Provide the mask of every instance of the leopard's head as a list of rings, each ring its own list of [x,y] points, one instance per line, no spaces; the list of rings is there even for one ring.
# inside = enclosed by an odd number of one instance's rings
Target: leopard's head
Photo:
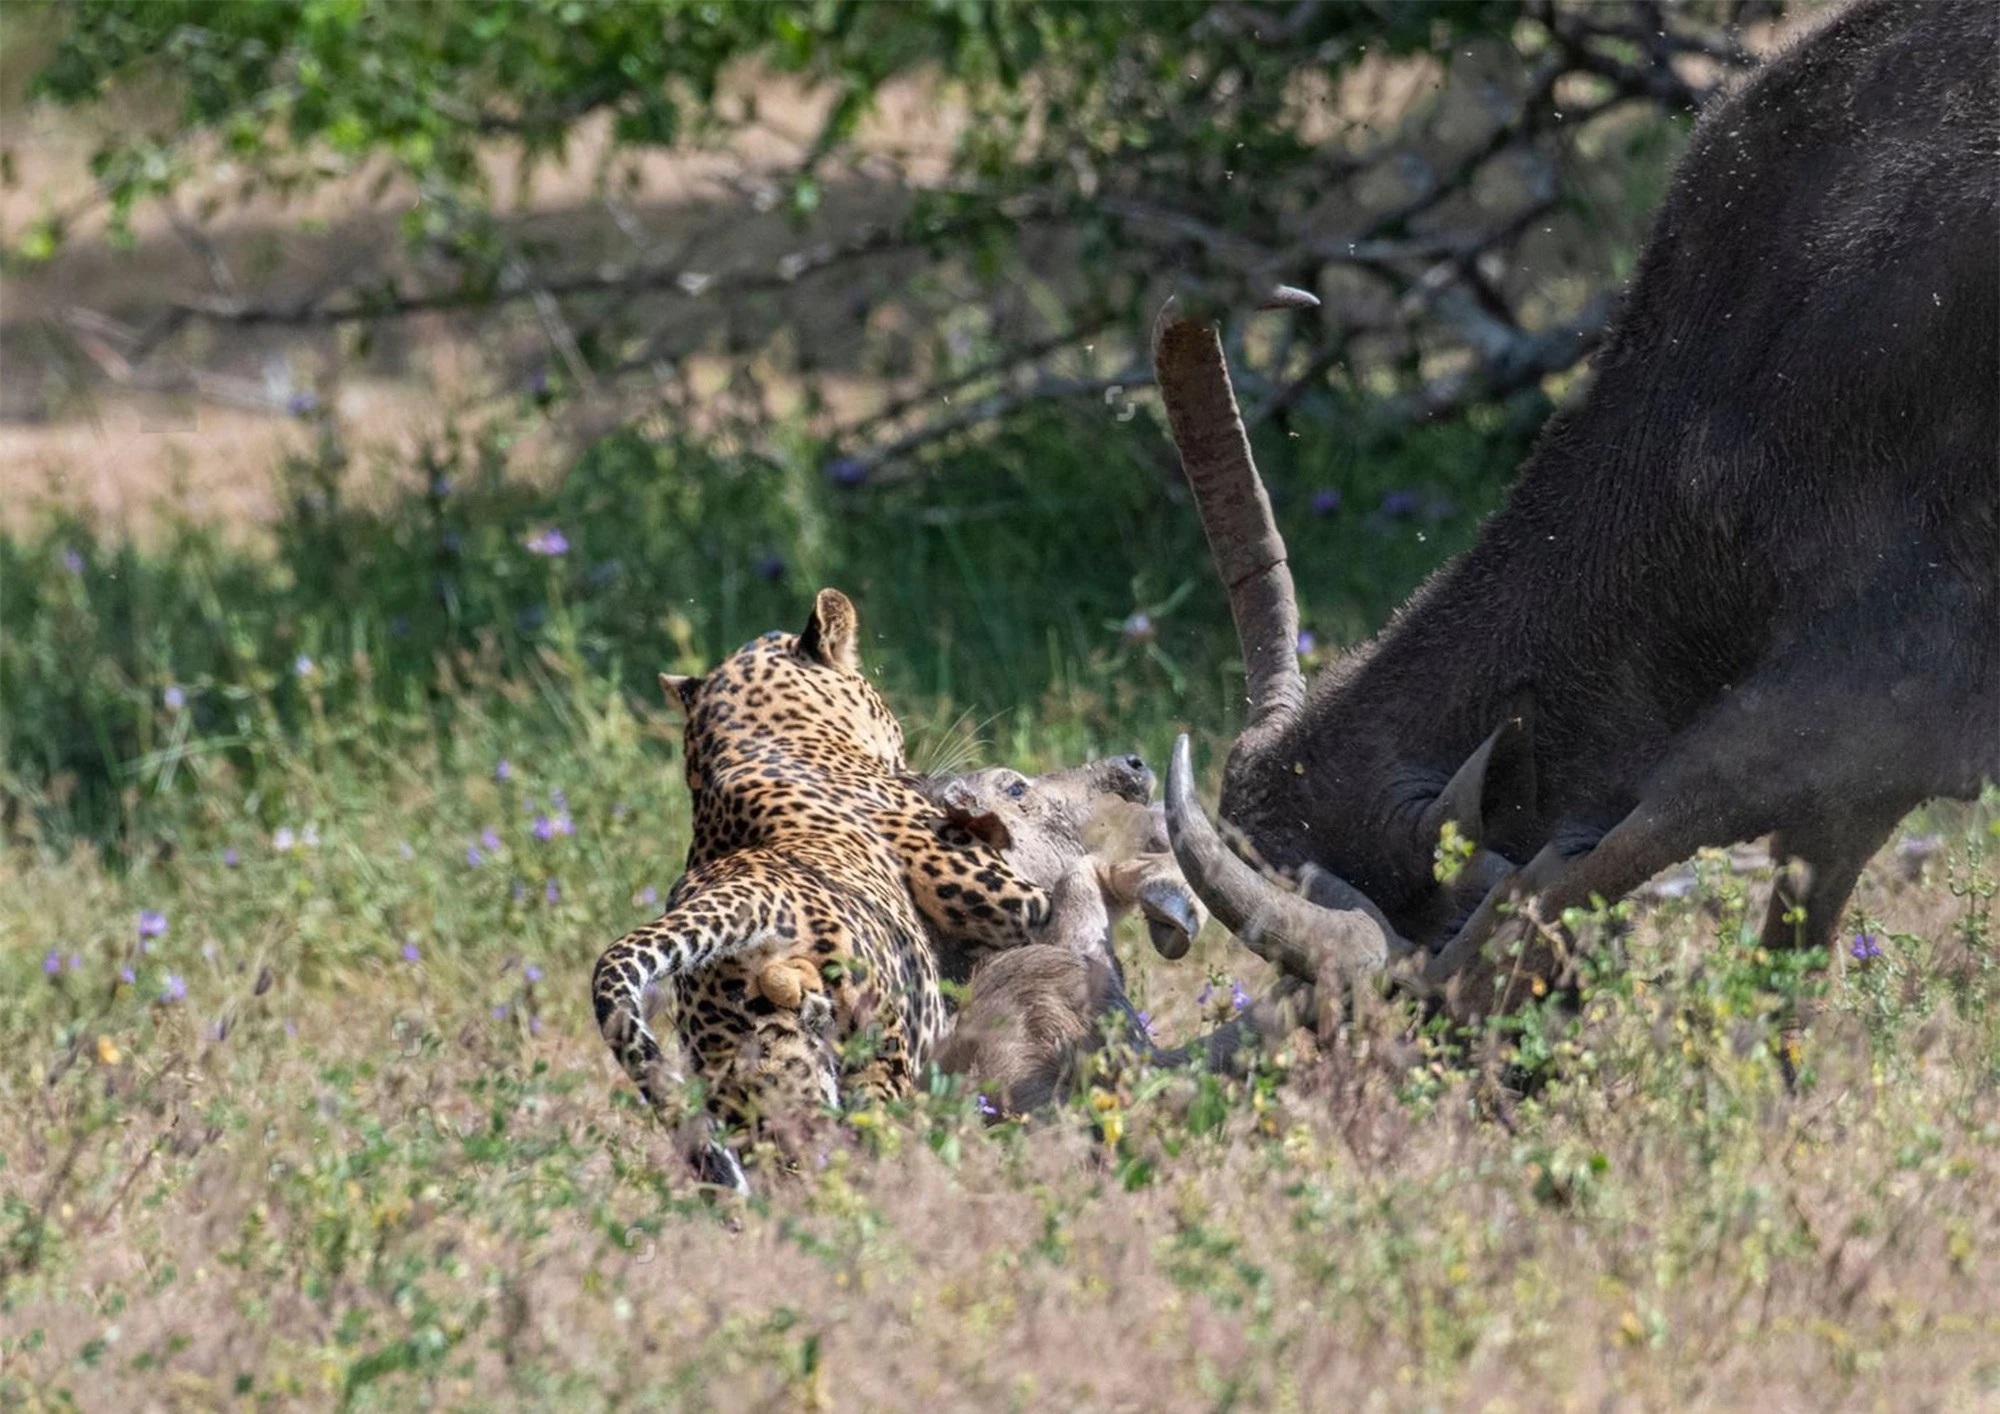
[[[901,726],[860,670],[858,614],[850,600],[837,589],[820,590],[804,628],[796,635],[773,631],[743,646],[706,674],[695,676],[660,675],[668,701],[687,713],[684,740],[688,785],[699,790],[711,772],[729,765],[786,758],[833,766],[865,763],[896,774],[906,769]]]

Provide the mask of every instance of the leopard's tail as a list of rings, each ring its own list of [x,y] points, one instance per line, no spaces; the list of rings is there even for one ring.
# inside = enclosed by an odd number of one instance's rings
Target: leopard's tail
[[[683,1084],[683,1078],[671,1067],[647,1020],[649,994],[674,973],[675,949],[654,927],[628,934],[601,954],[594,969],[592,984],[594,1010],[600,1033],[649,1105],[658,1110],[665,1106],[672,1090]]]
[[[763,899],[724,896],[705,903],[672,905],[667,916],[625,935],[600,956],[593,973],[593,1004],[600,1033],[650,1105],[658,1111],[665,1106],[672,1092],[684,1085],[684,1077],[671,1067],[647,1020],[649,994],[676,978],[768,941],[770,934]]]

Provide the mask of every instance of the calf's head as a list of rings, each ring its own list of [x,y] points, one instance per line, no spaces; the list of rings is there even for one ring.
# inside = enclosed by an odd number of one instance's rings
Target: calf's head
[[[968,832],[1002,853],[1015,872],[1055,893],[1059,917],[1068,898],[1077,904],[1070,931],[1108,936],[1111,925],[1136,908],[1144,917],[1154,949],[1170,961],[1185,955],[1207,914],[1182,878],[1170,850],[1163,810],[1150,802],[1156,778],[1140,757],[1122,755],[1030,778],[1003,766],[931,780],[925,788],[931,799],[945,811],[946,824]],[[1076,897],[1080,879],[1092,896],[1086,901]],[[954,971],[954,958],[944,957],[948,972]]]

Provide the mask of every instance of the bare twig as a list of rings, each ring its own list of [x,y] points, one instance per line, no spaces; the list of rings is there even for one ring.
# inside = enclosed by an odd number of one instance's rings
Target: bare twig
[[[1019,390],[982,399],[952,416],[935,421],[878,448],[852,455],[855,481],[873,479],[880,469],[904,460],[923,447],[1007,417],[1030,405],[1102,395],[1113,388],[1135,389],[1152,385],[1152,374],[1142,365],[1137,365],[1116,376],[1088,378],[1043,378]]]
[[[1469,369],[1441,377],[1417,391],[1392,400],[1388,410],[1393,417],[1410,421],[1430,421],[1478,402],[1504,398],[1535,383],[1548,374],[1570,368],[1594,348],[1604,333],[1605,317],[1601,310],[1593,310],[1578,320],[1530,334],[1522,334],[1497,355],[1482,360]]]
[[[841,431],[841,440],[864,440],[876,430],[899,420],[911,412],[949,397],[972,385],[1019,368],[1024,364],[1035,363],[1101,334],[1111,322],[1108,318],[1100,318],[1069,329],[1025,347],[1007,351],[998,358],[896,399],[882,408]]]
[[[825,243],[784,256],[771,268],[720,275],[688,269],[659,266],[630,269],[615,265],[543,280],[539,285],[516,284],[497,291],[463,288],[408,295],[391,290],[331,305],[315,298],[285,306],[244,305],[213,299],[183,298],[172,306],[192,317],[233,325],[327,326],[435,312],[482,308],[535,298],[538,289],[555,298],[676,291],[689,298],[787,289],[804,277],[872,256],[909,250],[983,223],[989,218],[983,213],[955,221],[929,224],[920,229],[905,227],[866,227],[846,244]],[[1032,211],[1017,209],[1008,216],[1016,225],[1036,224],[1042,218]]]

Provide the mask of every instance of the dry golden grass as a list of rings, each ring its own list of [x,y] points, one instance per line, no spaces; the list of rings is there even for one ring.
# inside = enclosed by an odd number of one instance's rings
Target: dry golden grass
[[[584,992],[593,951],[645,908],[635,895],[677,855],[685,811],[665,764],[631,732],[596,730],[594,747],[517,765],[509,786],[418,759],[391,773],[303,760],[278,815],[300,825],[280,851],[218,776],[140,865],[119,873],[18,842],[0,856],[0,934],[8,938],[0,1153],[0,1400],[91,1408],[271,1406],[990,1408],[1977,1408],[2000,1392],[2000,1057],[1988,868],[1966,865],[1992,838],[1983,814],[1959,814],[1916,883],[1885,855],[1856,902],[1883,955],[1832,973],[1798,1093],[1787,1093],[1770,1053],[1783,966],[1735,943],[1763,887],[1711,861],[1692,897],[1646,913],[1585,997],[1451,1064],[1391,1005],[1324,1039],[1301,1035],[1244,1083],[1125,1069],[1052,1116],[986,1130],[970,1096],[930,1096],[831,1142],[823,1165],[740,1206],[695,1191],[668,1132],[641,1112],[593,1031]],[[1163,964],[1135,945],[1133,987],[1172,1036],[1193,1031],[1204,974],[1262,977],[1228,939],[1208,936],[1191,963]],[[521,812],[565,786],[577,836],[538,843]],[[168,930],[136,950],[139,910],[164,912]],[[472,868],[464,851],[490,823],[502,840]]]

